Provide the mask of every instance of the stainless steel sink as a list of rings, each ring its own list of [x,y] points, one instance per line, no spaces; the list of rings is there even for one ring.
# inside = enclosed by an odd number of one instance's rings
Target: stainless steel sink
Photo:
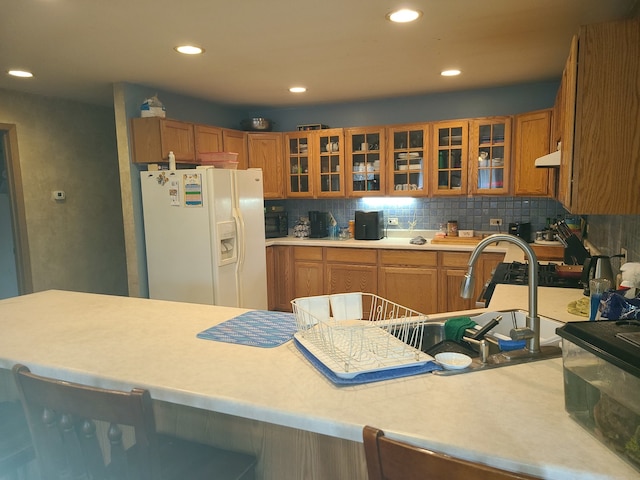
[[[502,316],[502,320],[485,336],[489,349],[489,354],[483,364],[478,348],[466,342],[455,344],[450,341],[446,341],[444,325],[450,317],[441,318],[436,321],[429,321],[424,324],[423,339],[421,350],[428,353],[435,347],[467,354],[472,357],[472,364],[467,368],[460,370],[445,370],[433,372],[438,375],[454,375],[552,358],[561,356],[561,351],[559,347],[561,339],[554,331],[565,323],[546,317],[540,316],[540,354],[532,355],[525,349],[505,351],[500,351],[499,339],[509,340],[511,329],[525,327],[527,312],[522,310],[508,310],[487,312],[469,317],[481,327],[498,316]]]

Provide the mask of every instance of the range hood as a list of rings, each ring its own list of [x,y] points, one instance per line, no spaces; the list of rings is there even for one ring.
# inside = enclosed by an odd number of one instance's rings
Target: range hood
[[[561,155],[560,149],[556,151],[538,158],[535,161],[535,167],[542,168],[560,167]]]
[[[538,158],[535,161],[535,167],[542,168],[547,168],[560,167],[561,159],[561,155],[560,144],[558,144],[558,149],[554,152],[548,154]]]

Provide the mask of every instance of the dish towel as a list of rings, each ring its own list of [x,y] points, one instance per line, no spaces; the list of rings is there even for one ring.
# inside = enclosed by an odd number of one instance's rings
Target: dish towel
[[[445,338],[447,340],[451,340],[456,342],[460,342],[465,333],[466,328],[474,328],[477,323],[468,317],[455,317],[457,318],[452,318],[446,321],[444,326]]]
[[[209,340],[268,348],[279,346],[292,339],[297,329],[294,314],[290,313],[261,310],[254,310],[242,314],[197,334],[198,338]]]

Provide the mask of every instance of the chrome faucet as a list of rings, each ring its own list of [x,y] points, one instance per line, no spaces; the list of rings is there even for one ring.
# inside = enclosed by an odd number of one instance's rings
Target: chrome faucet
[[[473,270],[476,262],[482,252],[488,245],[502,241],[514,244],[521,248],[529,259],[528,272],[528,301],[529,303],[528,314],[526,318],[526,328],[514,328],[511,332],[512,339],[526,339],[527,354],[531,356],[536,356],[540,354],[540,319],[537,312],[538,308],[537,290],[538,286],[538,261],[535,253],[529,245],[519,237],[507,234],[493,234],[480,241],[473,251],[468,263],[468,270],[461,285],[460,292],[460,296],[467,299],[473,297],[474,283],[474,275]]]

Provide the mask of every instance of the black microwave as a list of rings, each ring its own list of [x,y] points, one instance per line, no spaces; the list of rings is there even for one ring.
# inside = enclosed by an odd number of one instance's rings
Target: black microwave
[[[288,217],[287,212],[264,212],[265,220],[265,238],[285,237],[288,236]]]

